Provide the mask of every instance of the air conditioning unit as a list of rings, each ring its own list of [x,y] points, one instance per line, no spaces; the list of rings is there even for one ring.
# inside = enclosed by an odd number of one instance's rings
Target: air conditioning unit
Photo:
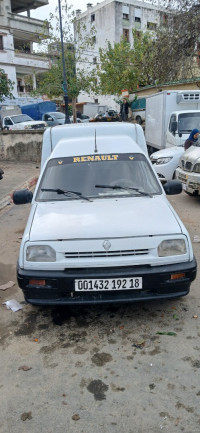
[[[177,94],[177,104],[184,103],[192,102],[196,101],[200,101],[200,92],[187,92],[183,93]]]

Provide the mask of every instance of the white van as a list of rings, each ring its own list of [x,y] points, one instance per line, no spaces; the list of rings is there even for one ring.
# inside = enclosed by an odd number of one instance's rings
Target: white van
[[[188,294],[190,286],[196,275],[196,262],[188,232],[168,201],[165,193],[172,194],[180,193],[182,189],[181,182],[171,181],[162,186],[149,160],[142,126],[124,123],[106,124],[85,124],[65,125],[47,129],[44,134],[42,157],[42,169],[34,194],[27,190],[14,192],[14,204],[33,202],[21,245],[17,270],[19,287],[23,290],[26,302],[39,305],[113,303],[181,297]]]

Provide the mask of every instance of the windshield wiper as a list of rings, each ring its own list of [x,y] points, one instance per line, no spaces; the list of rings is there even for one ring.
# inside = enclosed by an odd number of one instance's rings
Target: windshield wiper
[[[96,188],[108,188],[112,189],[116,190],[114,189],[128,190],[137,192],[142,195],[146,196],[153,197],[152,194],[150,194],[140,190],[139,188],[129,187],[125,187],[118,185],[95,185]]]
[[[69,190],[65,190],[67,191],[58,188],[56,189],[41,188],[41,191],[44,192],[56,192],[58,194],[67,196],[70,195],[74,195],[79,198],[82,199],[89,201],[92,201],[87,197],[83,196],[82,193],[74,191]]]

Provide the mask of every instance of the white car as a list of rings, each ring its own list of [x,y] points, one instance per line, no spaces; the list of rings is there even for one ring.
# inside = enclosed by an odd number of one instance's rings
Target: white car
[[[116,303],[164,299],[180,297],[188,294],[190,286],[196,275],[196,262],[188,232],[166,198],[166,194],[179,194],[182,190],[182,184],[177,181],[168,182],[162,187],[149,160],[142,126],[117,122],[117,123],[65,125],[49,128],[44,133],[42,150],[41,173],[33,196],[29,190],[14,193],[13,198],[15,205],[32,201],[32,206],[21,244],[17,271],[18,281],[27,302],[38,305]]]
[[[175,178],[176,176],[176,170],[179,164],[179,161],[181,157],[184,152],[184,146],[175,146],[167,148],[155,152],[151,154],[150,159],[157,174],[161,182],[165,182]]]
[[[2,122],[2,128],[6,130],[30,130],[34,129],[35,130],[40,129],[44,129],[48,126],[46,122],[41,120],[36,121],[26,114],[20,114],[16,115],[8,116],[3,117]]]

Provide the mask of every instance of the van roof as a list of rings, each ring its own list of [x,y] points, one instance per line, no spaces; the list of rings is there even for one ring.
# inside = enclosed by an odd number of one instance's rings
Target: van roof
[[[143,131],[141,126],[136,124],[123,123],[119,122],[114,122],[110,123],[94,123],[72,124],[67,124],[50,128],[45,131],[43,139],[42,157],[41,166],[48,159],[51,153],[51,158],[63,157],[65,156],[91,154],[95,153],[95,141],[97,153],[106,153],[115,152],[119,153],[128,152],[138,152],[147,154],[147,149]]]

